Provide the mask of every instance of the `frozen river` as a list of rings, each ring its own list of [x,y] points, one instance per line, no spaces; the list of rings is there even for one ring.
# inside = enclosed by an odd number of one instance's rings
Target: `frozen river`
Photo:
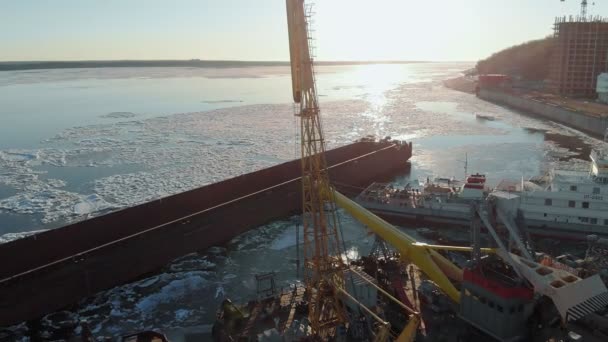
[[[31,231],[56,227],[69,222],[165,196],[292,159],[298,155],[297,125],[291,100],[291,82],[287,67],[254,67],[233,69],[148,68],[51,70],[0,72],[0,242],[16,238]],[[487,173],[490,186],[505,178],[531,177],[558,163],[583,165],[590,148],[604,143],[566,127],[526,116],[444,87],[441,81],[473,66],[468,63],[420,63],[395,65],[319,66],[317,80],[326,137],[331,148],[367,135],[405,139],[414,143],[411,174],[396,178],[395,183],[433,175],[463,177],[463,160],[467,153],[470,172]],[[89,320],[98,334],[112,335],[131,330],[156,327],[170,331],[179,326],[205,331],[213,320],[216,308],[226,294],[239,301],[255,291],[253,274],[276,270],[281,287],[295,279],[294,222],[287,220],[265,226],[236,238],[226,249],[216,248],[200,255],[191,255],[168,266],[163,274],[108,291],[84,303],[70,315]],[[342,218],[350,254],[366,253],[373,240],[362,227],[346,216]],[[476,114],[495,118],[491,120],[479,119]],[[61,319],[51,316],[49,323]]]

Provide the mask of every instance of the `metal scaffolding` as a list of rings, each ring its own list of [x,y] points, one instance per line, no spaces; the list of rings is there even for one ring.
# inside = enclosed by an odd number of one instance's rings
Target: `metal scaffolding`
[[[594,98],[596,97],[596,84],[598,75],[608,70],[608,18],[597,16],[571,16],[567,17],[556,17],[554,25],[555,50],[552,56],[548,80],[547,89],[553,93],[564,96]]]

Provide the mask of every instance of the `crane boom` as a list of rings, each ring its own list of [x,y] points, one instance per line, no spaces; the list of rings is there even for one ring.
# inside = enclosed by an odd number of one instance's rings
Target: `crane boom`
[[[452,279],[461,282],[463,277],[462,273],[463,271],[436,251],[434,247],[419,243],[414,239],[377,216],[362,207],[342,194],[335,192],[335,197],[338,204],[356,219],[367,226],[375,233],[398,250],[403,258],[414,263],[450,297],[456,303],[460,302],[460,294],[458,290],[449,280]]]
[[[322,337],[330,336],[337,325],[346,321],[337,288],[344,288],[344,271],[348,268],[342,257],[341,242],[339,238],[336,213],[336,205],[331,195],[329,178],[325,156],[325,143],[323,135],[314,77],[313,60],[311,56],[304,0],[286,0],[288,24],[293,96],[294,102],[299,104],[299,111],[296,115],[300,117],[302,188],[304,246],[303,250],[304,260],[304,279],[306,286],[309,305],[309,318],[313,331]]]

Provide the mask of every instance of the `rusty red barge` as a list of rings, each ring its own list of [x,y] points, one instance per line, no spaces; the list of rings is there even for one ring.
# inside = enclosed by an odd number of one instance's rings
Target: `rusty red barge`
[[[0,260],[4,260],[0,270],[0,326],[5,326],[36,318],[71,305],[99,291],[114,287],[155,271],[179,256],[225,243],[237,235],[270,221],[298,213],[301,209],[300,160],[288,162],[122,210],[79,222],[0,245]],[[361,141],[331,150],[326,153],[331,176],[337,188],[344,193],[355,195],[360,191],[350,187],[366,186],[377,179],[404,172],[409,167],[407,160],[412,156],[412,144],[384,140],[379,142]]]

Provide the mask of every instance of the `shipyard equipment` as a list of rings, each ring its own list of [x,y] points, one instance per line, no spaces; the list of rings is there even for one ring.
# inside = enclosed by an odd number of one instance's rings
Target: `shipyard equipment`
[[[346,323],[344,309],[338,298],[338,288],[344,288],[344,271],[347,267],[341,256],[342,252],[335,211],[336,205],[328,190],[330,186],[325,155],[325,145],[320,118],[307,25],[303,0],[292,1],[288,0],[286,4],[288,23],[293,99],[300,106],[297,115],[300,119],[302,185],[302,199],[303,207],[302,218],[304,238],[303,256],[304,260],[304,278],[309,306],[309,319],[313,331],[322,337],[329,336],[338,325]]]
[[[521,276],[532,284],[536,293],[547,296],[552,299],[560,314],[563,322],[574,321],[608,305],[608,291],[597,274],[587,278],[583,279],[569,271],[555,268],[545,265],[541,265],[530,253],[515,223],[511,218],[516,216],[509,196],[497,191],[490,199],[496,202],[493,206],[497,216],[507,229],[509,238],[515,242],[519,255],[514,254],[508,248],[501,246],[499,253],[503,259],[509,262]],[[500,239],[488,215],[488,210],[479,207],[479,213],[485,226],[499,244]]]
[[[459,304],[459,317],[501,341],[525,338],[529,318],[532,314],[538,298],[543,295],[551,299],[565,324],[588,314],[605,305],[608,296],[603,285],[598,284],[599,277],[581,279],[563,270],[554,269],[536,263],[530,243],[521,238],[516,222],[498,208],[498,217],[505,225],[520,254],[514,254],[494,229],[490,218],[491,208],[488,202],[478,201],[472,205],[473,223],[473,247],[438,246],[421,243],[368,211],[333,189],[329,180],[325,158],[325,148],[316,89],[306,9],[303,0],[286,0],[287,8],[293,99],[299,108],[296,114],[300,119],[303,221],[304,239],[304,277],[307,318],[311,335],[322,340],[339,339],[347,336],[342,331],[357,328],[361,322],[353,319],[352,312],[358,312],[368,326],[373,325],[375,332],[370,338],[382,342],[390,338],[390,324],[369,307],[375,305],[375,297],[357,296],[355,289],[362,284],[374,293],[382,293],[401,306],[408,315],[408,323],[395,338],[399,341],[413,341],[420,319],[417,313],[404,304],[409,300],[402,294],[403,286],[399,279],[393,279],[394,273],[386,272],[384,289],[355,267],[348,265],[344,257],[336,210],[338,204],[397,250],[402,261],[414,264],[434,282],[454,303]],[[236,306],[226,301],[222,314],[238,318],[222,319],[223,328],[245,321],[245,334],[231,334],[232,327],[227,329],[231,336],[251,336],[248,332],[260,310],[254,303],[247,319]],[[471,260],[465,269],[459,268],[438,251],[473,251]],[[482,222],[494,238],[498,249],[482,249],[479,244],[479,228]],[[284,334],[292,331],[293,314],[289,313],[287,324],[277,320]],[[296,288],[290,298],[301,296]],[[390,289],[399,299],[386,292],[385,288]],[[481,257],[482,251],[489,255]],[[359,282],[352,281],[356,275]]]
[[[587,268],[591,271],[598,274],[608,282],[608,239],[600,237],[596,235],[587,235],[588,248],[586,252],[585,259],[585,263],[587,264]]]
[[[340,193],[335,192],[335,197],[338,205],[344,209],[357,220],[367,226],[375,233],[398,250],[402,258],[407,262],[411,262],[418,266],[429,278],[439,285],[442,289],[453,301],[460,302],[460,293],[452,283],[449,278],[458,281],[462,281],[462,270],[455,265],[438,252],[437,249],[450,249],[455,250],[470,251],[472,248],[462,247],[456,247],[436,246],[420,243],[408,235],[382,219],[375,215]]]
[[[337,204],[395,248],[404,263],[413,263],[442,289],[445,294],[460,306],[459,317],[502,341],[524,337],[527,320],[533,309],[534,291],[552,298],[565,322],[580,317],[573,312],[586,305],[590,298],[604,297],[605,289],[597,286],[595,280],[583,280],[555,270],[542,274],[547,268],[537,268],[526,243],[521,241],[513,222],[500,215],[523,255],[513,254],[502,242],[490,223],[488,203],[475,203],[472,209],[477,227],[482,221],[498,243],[498,255],[482,258],[480,252],[495,253],[493,249],[481,249],[479,245],[479,226],[475,230],[473,247],[438,246],[420,243],[333,189],[329,180],[325,158],[325,148],[316,89],[306,9],[303,0],[286,0],[287,8],[293,99],[299,108],[296,114],[300,119],[303,221],[304,241],[304,277],[307,318],[311,334],[323,340],[338,339],[345,336],[342,331],[356,328],[360,322],[353,321],[352,312],[358,312],[375,331],[371,338],[382,342],[390,338],[390,324],[369,307],[376,303],[373,299],[357,295],[355,277],[369,289],[382,293],[401,306],[408,315],[408,323],[396,338],[399,342],[414,340],[420,319],[417,313],[404,304],[406,298],[396,299],[345,260],[336,211]],[[260,312],[259,305],[254,305],[247,319],[236,307],[227,301],[221,314],[237,318],[222,319],[223,328],[244,321],[246,334],[255,321],[255,315]],[[472,262],[464,270],[451,263],[439,250],[473,252]],[[290,314],[286,324],[279,320],[283,333],[289,333],[294,315]],[[585,289],[585,294],[565,299],[575,291]],[[251,336],[231,333],[236,329],[228,328],[229,336]],[[399,282],[389,278],[389,289]],[[291,296],[297,297],[301,294],[296,288]],[[403,298],[400,290],[392,292]],[[549,279],[549,273],[559,277]],[[487,272],[495,272],[494,278]],[[462,285],[457,289],[455,283]]]
[[[340,340],[348,337],[363,340],[385,341],[394,340],[406,342],[415,340],[419,321],[418,314],[375,283],[370,276],[349,265],[343,254],[343,247],[338,224],[334,191],[330,183],[325,153],[325,146],[317,97],[307,17],[307,10],[303,0],[286,0],[288,23],[293,99],[298,108],[295,115],[300,118],[302,191],[302,212],[304,272],[304,288],[296,285],[286,292],[265,296],[241,308],[226,299],[218,313],[218,319],[213,329],[214,339],[220,341],[259,339],[259,334],[276,334],[287,340],[297,340],[309,338],[324,340]],[[380,294],[397,305],[407,318],[406,323],[394,331],[384,315],[378,314],[376,306]],[[274,324],[268,325],[269,317],[273,317]]]
[[[359,221],[367,225],[371,230],[396,248],[404,261],[413,263],[432,280],[455,302],[460,304],[459,315],[464,320],[500,340],[505,341],[518,337],[522,337],[538,298],[545,296],[553,302],[564,326],[585,317],[596,317],[595,312],[603,310],[608,304],[608,293],[598,274],[584,279],[564,269],[560,269],[539,263],[534,257],[525,238],[522,238],[520,231],[510,213],[506,213],[499,203],[493,208],[489,202],[474,203],[473,207],[474,217],[472,227],[473,239],[472,248],[464,247],[437,246],[420,243],[411,237],[339,193],[335,193],[337,203]],[[463,271],[440,254],[437,250],[473,251],[470,263]],[[501,220],[517,252],[516,254],[503,242],[500,234],[494,227],[490,214],[492,210],[496,211],[497,219]],[[497,250],[479,248],[479,225],[483,224],[498,245]],[[496,254],[481,259],[481,252]],[[452,281],[460,283],[460,291],[456,289]]]
[[[308,25],[308,13],[303,0],[286,0],[288,23],[293,99],[298,108],[295,114],[300,120],[301,154],[302,213],[304,272],[304,289],[297,285],[292,290],[276,295],[267,296],[261,300],[250,302],[243,310],[226,299],[222,305],[214,329],[214,338],[219,341],[255,338],[259,331],[270,332],[270,327],[265,327],[262,316],[273,312],[277,333],[285,338],[296,340],[308,337],[324,340],[343,339],[347,336],[361,340],[386,341],[392,339],[405,342],[415,340],[419,322],[418,313],[375,284],[372,278],[347,264],[340,235],[333,187],[330,183],[325,152],[325,146],[317,97]],[[381,294],[397,305],[407,319],[400,332],[391,331],[391,324],[373,309],[377,303],[377,294]]]

